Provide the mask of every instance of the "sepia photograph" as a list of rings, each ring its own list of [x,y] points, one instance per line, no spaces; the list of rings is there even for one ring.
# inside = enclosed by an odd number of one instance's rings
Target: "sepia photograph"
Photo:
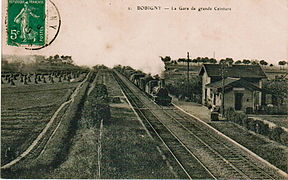
[[[1,179],[155,179],[244,180],[280,180],[288,179],[288,0],[282,0],[148,0],[6,0],[2,0],[1,5],[1,153]]]

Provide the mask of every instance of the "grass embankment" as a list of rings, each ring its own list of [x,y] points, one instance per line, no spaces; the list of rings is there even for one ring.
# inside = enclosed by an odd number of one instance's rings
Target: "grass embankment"
[[[175,178],[170,171],[156,148],[156,144],[145,132],[131,109],[124,99],[118,86],[113,77],[106,73],[105,78],[105,83],[108,88],[108,92],[111,92],[110,97],[118,96],[122,96],[122,102],[110,104],[111,119],[109,116],[100,113],[96,116],[91,116],[99,106],[92,105],[95,103],[95,94],[98,90],[93,90],[85,102],[82,116],[80,121],[78,121],[79,127],[73,140],[73,143],[67,159],[61,166],[46,176],[46,178],[89,178],[93,179],[98,178]],[[102,130],[102,137],[100,140],[100,123],[101,117],[103,117],[104,124]],[[98,149],[101,141],[102,149],[100,157]],[[100,175],[99,172],[99,160],[100,164]]]
[[[287,165],[288,157],[288,147],[284,146],[279,143],[269,140],[265,137],[264,136],[253,133],[233,123],[227,122],[217,122],[213,123],[208,123],[218,130],[234,140],[240,144],[244,146],[272,164],[286,172],[288,172],[288,163]]]
[[[110,111],[109,107],[107,103],[107,88],[103,85],[96,85],[88,97],[84,105],[81,118],[77,121],[78,125],[78,129],[73,139],[71,148],[69,152],[67,160],[56,169],[49,174],[47,174],[46,178],[99,178],[98,165],[98,160],[100,160],[98,157],[100,123],[102,119],[107,123],[109,123],[110,117]]]
[[[70,142],[69,144],[71,138],[75,132],[77,127],[75,122],[80,116],[81,109],[88,85],[88,82],[85,82],[82,87],[78,93],[74,98],[74,102],[72,102],[69,106],[65,108],[65,110],[61,116],[61,123],[58,129],[52,137],[46,147],[44,152],[38,156],[37,156],[41,148],[38,148],[30,154],[25,159],[8,170],[2,171],[2,177],[9,178],[44,178],[46,172],[58,166],[66,157],[69,148]],[[43,147],[45,145],[41,142],[39,146]],[[56,126],[54,124],[54,129]]]

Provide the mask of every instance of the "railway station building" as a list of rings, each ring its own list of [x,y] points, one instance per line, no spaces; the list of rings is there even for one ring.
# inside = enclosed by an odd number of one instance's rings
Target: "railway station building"
[[[262,86],[263,79],[267,78],[263,70],[259,65],[232,65],[210,64],[203,64],[198,74],[202,77],[202,104],[211,107],[221,107],[224,99],[224,109],[231,108],[235,109],[237,111],[243,111],[248,113],[252,113],[259,109],[265,102],[265,98],[262,97],[264,90]],[[221,97],[224,95],[224,98]]]

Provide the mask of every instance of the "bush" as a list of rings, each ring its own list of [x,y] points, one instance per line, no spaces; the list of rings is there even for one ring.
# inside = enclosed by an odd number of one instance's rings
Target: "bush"
[[[93,93],[92,94],[97,98],[107,98],[108,94],[108,92],[107,87],[103,84],[96,84],[96,85],[93,91],[92,91]]]
[[[276,127],[274,128],[273,128],[270,134],[270,139],[274,140],[281,143],[281,137],[282,133],[286,132],[280,127]]]
[[[230,121],[240,125],[248,129],[249,130],[262,135],[267,136],[271,139],[278,142],[283,144],[286,145],[288,144],[288,133],[283,130],[283,128],[279,127],[278,127],[271,129],[270,129],[268,124],[264,123],[264,122],[259,120],[255,120],[252,118],[248,118],[248,117],[245,113],[241,112],[234,112],[236,111],[232,108],[229,108],[225,110],[225,117]]]
[[[280,136],[280,137],[282,144],[287,146],[288,144],[288,132],[284,131],[286,132],[283,132]]]
[[[93,90],[91,92],[86,102],[85,102],[81,120],[80,121],[80,126],[86,128],[94,127],[95,126],[99,125],[101,120],[103,119],[106,124],[106,122],[110,122],[111,114],[110,110],[108,94],[107,87],[103,84],[97,84]]]
[[[248,125],[249,123],[247,115],[245,118],[243,118],[241,123],[243,127],[247,128],[248,130]]]
[[[246,114],[252,114],[253,112],[253,108],[251,107],[247,107],[246,110]]]
[[[120,97],[110,97],[109,102],[114,103],[121,103],[121,101]]]
[[[234,122],[240,125],[244,125],[242,123],[243,120],[248,118],[246,114],[242,112],[238,112],[240,113],[235,113]]]
[[[288,107],[282,106],[278,105],[280,106],[264,106],[264,110],[266,114],[272,115],[276,115],[287,114],[287,110],[286,108]]]
[[[248,127],[247,124],[247,120],[248,116],[245,113],[241,112],[234,112],[236,111],[232,108],[228,108],[227,110],[226,108],[224,115],[227,119],[228,120],[238,124],[242,126]]]
[[[168,88],[169,93],[178,97],[182,97],[180,98],[184,100],[187,99],[190,101],[197,102],[197,103],[201,102],[202,90],[201,86],[202,88],[201,78],[197,77],[191,77],[189,81],[189,83],[186,78],[179,79],[179,80],[172,84],[171,83],[166,85],[167,90]]]
[[[166,87],[168,90],[170,94],[177,96],[181,93],[178,92],[178,88],[174,86],[174,85],[169,83],[169,84],[166,85]]]
[[[235,122],[234,121],[234,120],[236,113],[234,109],[232,108],[228,108],[227,110],[226,108],[224,115],[227,119],[227,120]]]
[[[252,131],[256,132],[256,123],[253,119],[247,118],[251,120],[248,122],[248,129]]]
[[[259,121],[257,121],[257,122],[259,129],[258,133],[264,135],[264,136],[268,136],[270,132],[269,125],[264,123],[265,122]]]

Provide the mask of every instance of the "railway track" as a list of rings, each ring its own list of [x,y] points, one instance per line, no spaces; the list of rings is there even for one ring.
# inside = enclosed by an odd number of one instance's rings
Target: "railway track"
[[[272,175],[271,175],[250,160],[250,158],[245,154],[239,148],[232,144],[224,140],[221,136],[217,136],[209,131],[208,129],[204,129],[196,120],[189,116],[182,113],[177,109],[173,107],[173,108],[168,110],[164,110],[165,113],[171,117],[174,121],[176,123],[189,133],[189,135],[196,140],[194,146],[197,146],[199,148],[205,149],[208,154],[213,157],[214,161],[218,164],[223,168],[228,169],[227,174],[229,178],[242,179],[277,179]],[[214,167],[210,165],[206,165],[210,170],[217,178],[221,178],[221,176],[216,176],[217,172],[214,172]]]
[[[153,103],[143,96],[144,94],[126,79],[115,74],[115,77],[136,111],[141,118],[146,121],[145,125],[154,137],[161,141],[168,150],[171,156],[175,161],[174,165],[178,165],[183,172],[179,174],[181,178],[203,178],[226,179],[284,179],[274,171],[268,168],[256,160],[237,146],[226,139],[220,136],[194,118],[185,114],[173,106],[171,107],[165,107],[157,105]]]
[[[119,84],[137,113],[141,119],[143,119],[147,129],[149,130],[153,137],[162,142],[169,153],[170,158],[174,159],[176,161],[171,165],[177,165],[179,169],[181,169],[180,173],[178,173],[179,178],[190,178],[188,179],[196,178],[201,179],[206,178],[210,178],[215,179],[212,174],[210,174],[208,169],[199,161],[197,157],[191,158],[193,156],[176,136],[167,128],[165,126],[149,109],[145,108],[144,103],[140,101],[135,95],[121,80],[118,76],[114,76],[116,80]]]

